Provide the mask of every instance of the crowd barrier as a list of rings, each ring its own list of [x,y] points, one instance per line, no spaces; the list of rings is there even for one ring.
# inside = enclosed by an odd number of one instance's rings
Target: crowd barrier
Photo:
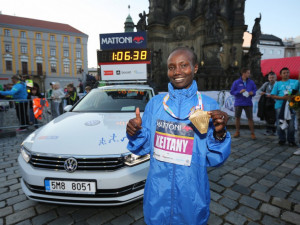
[[[41,115],[39,119],[36,119],[34,116],[33,108],[31,108],[32,104],[32,100],[24,99],[26,100],[12,100],[0,99],[0,130],[17,129],[21,127],[25,127],[28,128],[32,127],[34,129],[39,127],[47,123],[52,120],[51,112],[50,107],[50,101],[46,100],[49,102],[48,108],[47,106],[40,108]]]
[[[234,103],[235,99],[233,95],[231,95],[229,90],[223,90],[219,91],[206,91],[200,92],[214,99],[218,102],[220,109],[221,110],[226,112],[229,116],[234,117],[235,113]],[[256,94],[252,99],[253,107],[253,120],[257,122],[261,121],[259,117],[257,117],[258,106],[259,98],[260,100],[260,95]],[[243,111],[241,117],[243,119],[247,119],[247,118],[243,109]]]

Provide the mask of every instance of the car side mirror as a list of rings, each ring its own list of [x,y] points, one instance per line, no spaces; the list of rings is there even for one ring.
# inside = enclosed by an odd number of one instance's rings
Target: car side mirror
[[[68,105],[64,107],[64,111],[67,112],[69,112],[72,107],[72,105]]]

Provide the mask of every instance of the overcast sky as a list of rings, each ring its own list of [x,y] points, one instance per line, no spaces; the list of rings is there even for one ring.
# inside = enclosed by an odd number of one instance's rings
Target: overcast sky
[[[88,68],[97,67],[97,63],[96,50],[100,48],[99,33],[117,33],[124,32],[124,22],[129,13],[128,6],[130,3],[130,14],[135,24],[138,22],[139,18],[138,14],[144,10],[148,13],[149,0],[42,0],[0,0],[0,11],[4,14],[50,21],[68,24],[88,35],[89,35],[88,44]],[[300,0],[246,0],[245,13],[245,24],[248,25],[248,30],[251,34],[255,18],[262,14],[261,27],[262,32],[266,34],[272,34],[283,39],[291,37],[295,37],[300,35],[300,28],[299,24],[300,18]]]

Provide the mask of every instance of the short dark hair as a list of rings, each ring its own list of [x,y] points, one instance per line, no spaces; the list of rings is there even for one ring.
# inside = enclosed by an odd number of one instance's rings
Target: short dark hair
[[[20,80],[20,77],[17,75],[13,75],[11,78],[11,79]]]
[[[192,62],[193,66],[197,64],[198,63],[197,56],[194,51],[190,48],[186,47],[177,47],[171,51],[169,55],[170,56],[173,52],[181,50],[186,51],[190,53],[191,53],[192,57]]]
[[[74,87],[73,83],[70,83],[66,86],[72,88]]]
[[[280,70],[280,74],[283,72],[281,71],[288,70],[289,72],[289,68],[285,67],[284,67]]]
[[[272,71],[268,73],[268,77],[270,75],[275,75],[276,77],[276,74]]]
[[[247,67],[243,67],[242,69],[241,67],[241,74],[245,73],[249,70],[251,69]]]

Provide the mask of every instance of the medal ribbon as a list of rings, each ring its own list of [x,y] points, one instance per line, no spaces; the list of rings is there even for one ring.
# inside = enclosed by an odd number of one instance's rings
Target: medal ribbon
[[[202,109],[203,110],[202,96],[200,92],[197,91],[198,103],[198,105],[197,106],[193,106],[190,111],[190,112],[187,116],[182,119],[184,119],[188,118],[193,112],[194,114],[194,111],[198,109]],[[165,97],[163,99],[163,105],[166,112],[167,112],[173,117],[177,119],[181,119],[180,118],[176,116],[169,106],[166,104],[169,98],[169,93],[167,93]]]

